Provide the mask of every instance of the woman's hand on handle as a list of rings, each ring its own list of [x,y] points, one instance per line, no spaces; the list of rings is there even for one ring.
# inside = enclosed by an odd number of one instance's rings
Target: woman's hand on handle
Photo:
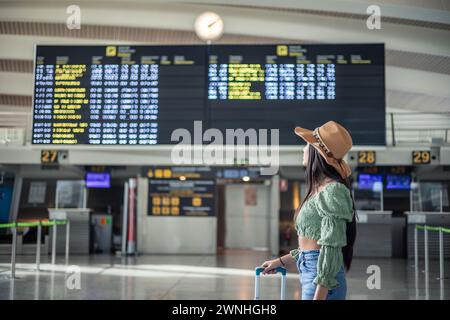
[[[261,273],[266,274],[273,274],[277,271],[274,270],[278,267],[285,267],[295,263],[296,261],[292,256],[291,254],[287,254],[283,256],[282,257],[271,260],[266,261],[260,266],[265,268],[263,272]]]
[[[266,261],[260,266],[264,268],[262,274],[272,274],[276,273],[276,268],[277,268],[283,265],[282,264],[279,258],[275,259]]]

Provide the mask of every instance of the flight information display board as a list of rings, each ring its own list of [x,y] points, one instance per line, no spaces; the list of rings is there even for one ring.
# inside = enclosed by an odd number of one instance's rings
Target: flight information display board
[[[338,121],[350,131],[355,145],[385,145],[385,105],[384,44],[304,45],[279,45],[143,46],[37,46],[36,55],[32,143],[62,145],[139,145],[172,144],[171,135],[175,129],[183,128],[193,133],[194,120],[202,120],[202,129],[216,128],[225,133],[225,129],[279,129],[281,146],[302,143],[293,132],[295,125],[312,129],[330,120]]]
[[[194,120],[204,120],[205,76],[205,48],[198,46],[38,46],[35,71],[35,85],[33,119],[33,144],[92,145],[151,145],[169,142],[172,131],[178,128],[192,129]]]
[[[297,126],[313,129],[330,120],[334,120],[346,127],[351,133],[354,144],[365,145],[385,145],[385,91],[384,68],[384,44],[359,44],[357,45],[258,45],[254,46],[240,45],[231,46],[225,45],[212,46],[209,53],[208,80],[208,97],[210,104],[211,127],[223,130],[230,128],[280,129],[280,144],[284,145],[299,144],[299,139],[292,131]]]

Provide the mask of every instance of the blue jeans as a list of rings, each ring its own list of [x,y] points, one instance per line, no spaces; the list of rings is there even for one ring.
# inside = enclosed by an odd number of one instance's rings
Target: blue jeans
[[[302,300],[313,300],[316,289],[316,285],[313,281],[317,274],[317,267],[318,259],[320,251],[318,248],[313,250],[306,250],[300,251],[299,256],[297,263],[297,267],[299,271],[300,275],[300,279],[302,290]],[[347,288],[344,268],[343,265],[338,273],[337,272],[336,279],[339,283],[339,287],[332,289],[328,291],[327,300],[345,300]]]

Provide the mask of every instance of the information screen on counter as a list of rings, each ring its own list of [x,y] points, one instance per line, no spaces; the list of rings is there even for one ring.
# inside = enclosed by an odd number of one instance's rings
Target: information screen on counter
[[[148,215],[153,216],[215,216],[215,203],[216,199],[215,194],[216,187],[215,172],[209,167],[170,167],[166,168],[160,167],[154,167],[146,169],[149,183],[149,188]]]
[[[216,128],[225,133],[225,129],[279,129],[281,145],[299,144],[299,139],[292,133],[296,125],[312,129],[330,120],[334,120],[345,126],[352,135],[354,145],[385,145],[385,109],[384,44],[330,45],[279,45],[146,46],[37,46],[36,55],[32,143],[39,145],[146,145],[178,143],[171,140],[172,131],[181,128],[193,133],[194,121],[201,120],[203,129]]]

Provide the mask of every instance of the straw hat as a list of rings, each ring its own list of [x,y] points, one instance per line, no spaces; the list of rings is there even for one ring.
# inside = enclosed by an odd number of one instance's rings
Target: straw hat
[[[334,121],[328,121],[328,122],[313,130],[297,127],[295,129],[295,133],[304,140],[312,145],[318,151],[328,164],[334,167],[344,179],[351,175],[352,171],[348,164],[342,159],[352,146],[352,139],[348,131],[342,126]]]

